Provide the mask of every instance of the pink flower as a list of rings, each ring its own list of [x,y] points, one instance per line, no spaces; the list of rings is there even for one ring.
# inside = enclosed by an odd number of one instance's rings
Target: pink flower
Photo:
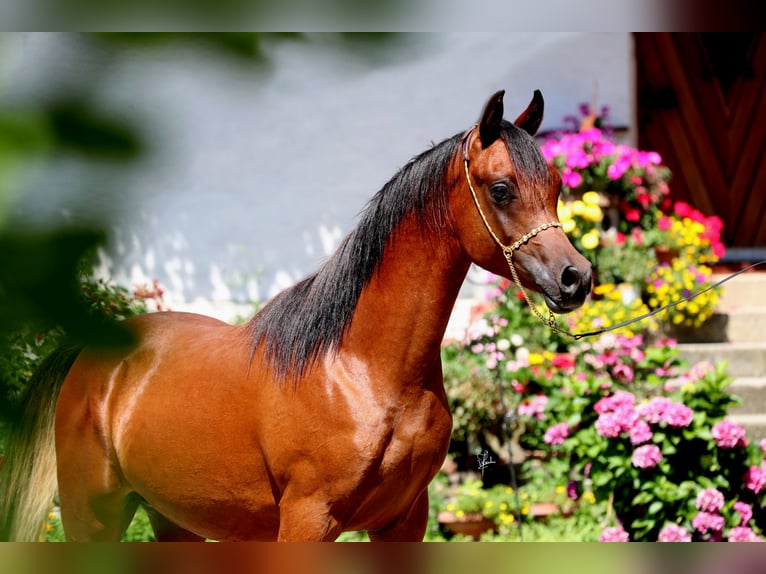
[[[663,458],[661,450],[655,445],[646,445],[638,447],[634,451],[631,460],[633,466],[643,469],[652,468],[656,466]]]
[[[573,189],[577,188],[582,182],[582,176],[577,172],[572,171],[570,168],[566,168],[561,172],[562,184]]]
[[[739,501],[733,505],[733,509],[740,515],[740,521],[739,526],[746,526],[752,518],[753,514],[751,506],[743,502]]]
[[[665,231],[670,230],[672,226],[672,219],[667,216],[663,216],[658,220],[657,225],[660,230]]]
[[[602,414],[610,411],[614,411],[621,407],[632,407],[635,402],[635,395],[627,391],[619,390],[609,396],[601,399],[594,405],[594,409],[597,413]]]
[[[760,446],[765,458],[766,458],[766,438],[765,438],[760,441]]]
[[[766,470],[758,466],[750,466],[743,476],[743,482],[745,483],[745,487],[751,490],[757,494],[761,491],[766,483]]]
[[[608,527],[604,529],[600,535],[599,540],[601,542],[629,542],[629,536],[622,526],[616,526],[614,527]]]
[[[568,423],[563,422],[554,425],[547,429],[544,435],[544,443],[552,445],[557,445],[562,444],[569,435],[569,431],[570,431]]]
[[[633,445],[638,445],[647,442],[652,438],[653,434],[649,426],[645,421],[639,420],[632,427],[629,431],[630,440]]]
[[[519,416],[524,416],[533,417],[539,420],[543,420],[545,417],[544,411],[549,399],[546,395],[539,394],[527,400],[524,400],[518,407],[517,412]]]
[[[736,423],[728,420],[724,420],[716,423],[710,431],[718,447],[724,449],[747,446],[747,440],[745,436],[745,429]]]
[[[691,542],[691,535],[687,530],[680,526],[675,524],[670,523],[665,525],[658,535],[658,542]]]
[[[708,532],[719,532],[723,530],[724,526],[724,518],[719,514],[701,511],[692,519],[692,526],[698,531],[704,534]]]
[[[702,511],[713,513],[720,512],[724,505],[724,497],[722,493],[716,489],[708,488],[699,492],[696,498],[696,508]]]
[[[622,431],[622,427],[620,417],[616,414],[612,412],[607,412],[600,415],[595,423],[595,427],[598,433],[606,438],[617,438]]]
[[[743,526],[730,528],[728,535],[728,542],[761,542],[760,538],[751,528]]]
[[[664,413],[662,414],[662,418],[669,426],[678,427],[687,427],[693,420],[693,413],[692,409],[680,403],[671,402],[666,405]]]

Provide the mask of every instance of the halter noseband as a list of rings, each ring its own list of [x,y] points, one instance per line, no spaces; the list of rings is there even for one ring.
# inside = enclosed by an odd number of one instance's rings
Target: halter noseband
[[[548,310],[548,318],[543,315],[531,300],[526,290],[522,285],[513,262],[513,254],[532,239],[545,230],[562,226],[558,221],[552,221],[541,225],[528,232],[511,245],[507,245],[502,242],[492,228],[482,208],[470,177],[469,168],[469,159],[470,135],[477,126],[473,126],[466,131],[461,142],[463,161],[466,178],[474,203],[486,229],[495,242],[501,249],[506,260],[515,283],[523,295],[532,312],[545,324],[551,329],[567,334],[567,332],[559,328],[556,323],[556,318],[552,311]]]

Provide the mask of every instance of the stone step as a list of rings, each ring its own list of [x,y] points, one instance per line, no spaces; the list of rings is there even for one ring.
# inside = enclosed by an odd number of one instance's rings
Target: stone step
[[[736,309],[731,309],[726,312],[727,319],[725,328],[727,340],[734,342],[745,342],[766,341],[766,307],[755,307],[741,306]],[[766,286],[764,286],[764,295],[766,295]]]
[[[732,394],[737,396],[743,403],[731,409],[730,412],[737,415],[766,414],[766,377],[740,377],[733,381],[727,390]]]
[[[730,280],[722,286],[722,291],[718,306],[720,310],[725,312],[738,309],[742,307],[760,307],[766,310],[766,272],[758,271],[745,273]],[[718,281],[726,277],[724,274],[714,274],[712,281]]]
[[[714,364],[724,361],[728,363],[728,374],[734,378],[747,377],[766,377],[766,341],[752,341],[748,342],[696,343],[679,344],[680,355],[692,364],[702,361],[708,361]]]

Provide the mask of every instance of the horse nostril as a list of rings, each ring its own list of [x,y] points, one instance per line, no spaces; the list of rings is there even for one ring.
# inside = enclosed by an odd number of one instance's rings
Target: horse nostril
[[[575,293],[580,286],[582,277],[580,272],[574,265],[570,265],[565,267],[561,275],[561,284],[565,293]]]

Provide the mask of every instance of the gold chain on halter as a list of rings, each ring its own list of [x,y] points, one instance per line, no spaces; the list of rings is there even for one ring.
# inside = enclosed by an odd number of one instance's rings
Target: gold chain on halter
[[[467,153],[464,153],[464,166],[467,182],[477,209],[486,229],[494,240],[502,250],[510,270],[513,280],[523,295],[526,302],[533,313],[545,324],[550,328],[558,332],[567,333],[557,326],[556,318],[552,311],[548,310],[548,317],[545,317],[542,313],[532,301],[527,291],[521,283],[513,261],[513,253],[541,232],[551,228],[561,227],[560,223],[556,221],[545,223],[535,228],[524,235],[512,245],[505,245],[499,238],[493,230],[481,206],[476,192],[472,184],[469,172]]]

